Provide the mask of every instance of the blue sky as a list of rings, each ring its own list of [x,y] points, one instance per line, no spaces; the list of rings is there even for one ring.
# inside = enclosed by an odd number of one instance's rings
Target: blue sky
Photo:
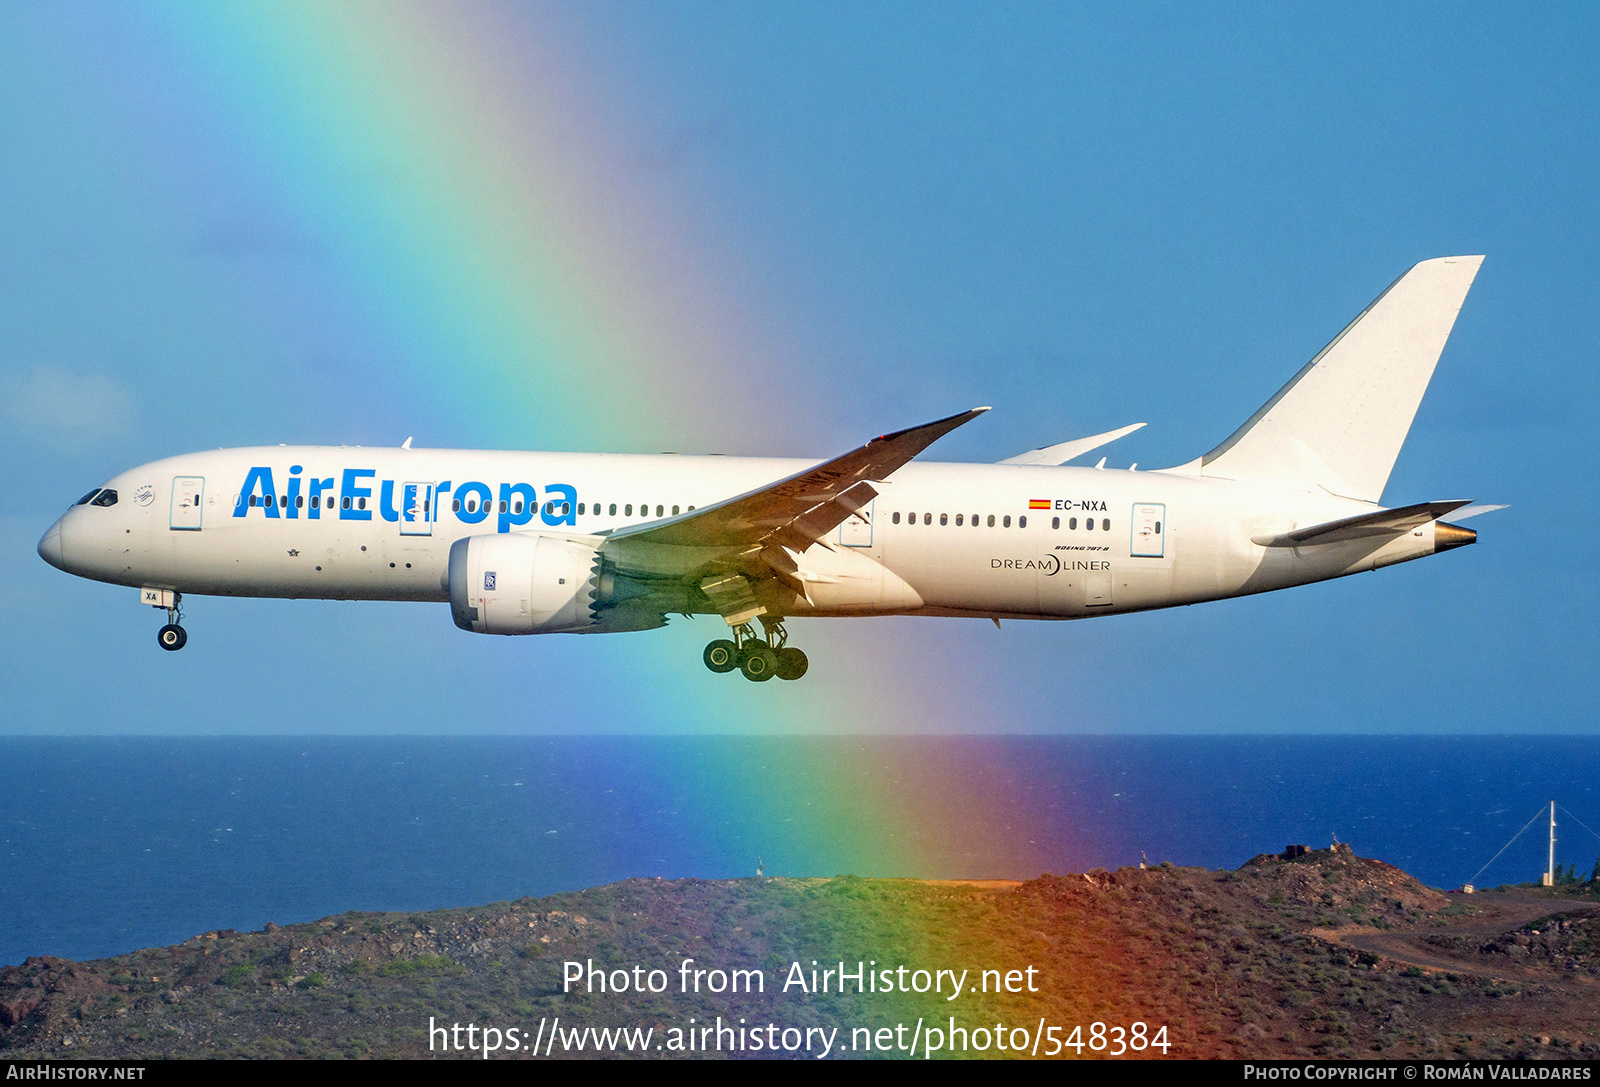
[[[34,542],[70,500],[123,467],[196,448],[284,442],[493,446],[506,439],[431,406],[426,387],[378,381],[397,337],[340,278],[338,222],[295,220],[272,187],[304,164],[255,161],[221,130],[184,19],[94,5],[0,7],[0,490],[5,732],[763,731],[762,701],[781,697],[810,731],[873,731],[885,718],[874,701],[911,686],[946,710],[920,724],[929,732],[1592,731],[1596,593],[1588,555],[1596,426],[1597,45],[1593,7],[1550,7],[595,4],[494,9],[573,76],[614,189],[658,208],[753,352],[747,417],[686,432],[680,447],[825,457],[878,433],[983,403],[997,410],[936,446],[937,458],[984,460],[1141,420],[1151,425],[1108,449],[1112,466],[1180,464],[1221,440],[1388,283],[1418,259],[1465,252],[1487,255],[1385,495],[1392,505],[1444,497],[1511,503],[1476,522],[1478,546],[1377,573],[1254,599],[1076,624],[1008,624],[906,619],[797,624],[817,672],[863,697],[830,706],[826,685],[732,691],[697,664],[707,622],[636,636],[486,640],[457,632],[440,606],[192,599],[186,651],[163,655],[133,591],[70,579],[37,559]],[[651,713],[653,684],[673,686],[673,711]],[[473,689],[470,712],[440,693]],[[350,195],[383,179],[348,176]]]

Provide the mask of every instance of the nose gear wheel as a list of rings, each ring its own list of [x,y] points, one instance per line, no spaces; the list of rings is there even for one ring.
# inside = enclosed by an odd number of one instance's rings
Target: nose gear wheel
[[[165,608],[169,621],[158,630],[158,643],[163,650],[175,652],[183,648],[187,641],[187,633],[180,624],[182,616],[181,605],[181,594],[174,592],[172,597],[173,603]]]

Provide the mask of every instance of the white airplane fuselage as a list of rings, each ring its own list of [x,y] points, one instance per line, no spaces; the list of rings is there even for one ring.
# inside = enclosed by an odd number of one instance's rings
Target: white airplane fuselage
[[[71,573],[116,584],[206,595],[448,602],[450,546],[460,538],[501,533],[534,534],[600,544],[610,532],[704,506],[797,472],[814,462],[761,458],[296,447],[264,447],[199,453],[150,463],[106,481],[119,497],[113,506],[75,505],[49,530],[39,547],[46,560]],[[788,615],[912,614],[1064,619],[1200,602],[1297,585],[1422,557],[1435,551],[1433,521],[1403,535],[1300,548],[1262,547],[1251,539],[1383,508],[1330,495],[1173,473],[1066,467],[915,462],[880,484],[873,504],[805,553],[817,568],[864,557],[888,573],[869,593],[832,597],[821,591],[787,600],[780,609]],[[432,489],[427,511],[402,524],[400,507],[407,483]],[[185,485],[200,497],[197,512],[178,507]]]
[[[652,630],[673,614],[719,614],[733,636],[707,645],[703,661],[715,672],[739,669],[753,681],[804,676],[806,655],[788,644],[783,622],[794,616],[907,615],[1066,619],[1173,606],[1273,590],[1373,569],[1474,542],[1476,533],[1438,520],[1467,503],[1435,500],[1391,509],[1379,504],[1390,473],[1482,257],[1446,257],[1422,262],[1404,274],[1223,443],[1186,465],[1146,472],[1060,466],[1143,424],[1033,450],[995,465],[915,461],[938,438],[984,413],[983,407],[882,436],[826,462],[737,457],[506,452],[284,446],[221,450],[162,460],[122,473],[69,509],[38,544],[44,559],[73,574],[140,588],[142,601],[169,612],[157,639],[165,650],[182,649],[181,598],[195,594],[448,602],[456,626],[487,635]]]

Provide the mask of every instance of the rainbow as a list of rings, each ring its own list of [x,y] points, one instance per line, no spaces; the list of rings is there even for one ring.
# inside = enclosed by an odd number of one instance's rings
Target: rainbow
[[[456,444],[490,448],[641,451],[681,448],[687,436],[711,450],[758,453],[778,410],[767,378],[782,347],[758,343],[748,330],[761,324],[719,302],[717,245],[628,161],[629,142],[585,75],[592,64],[565,44],[551,12],[485,5],[287,2],[255,5],[178,5],[123,15],[150,44],[170,97],[198,116],[205,153],[228,163],[292,234],[313,239],[327,300],[362,340],[342,387],[380,387]],[[932,676],[905,620],[886,639],[884,622],[810,625],[804,636],[848,647],[838,668],[796,684],[749,684],[703,672],[696,652],[715,631],[703,620],[689,632],[631,636],[625,646],[595,646],[595,653],[617,653],[605,720],[573,720],[570,732],[846,734],[1003,732],[1002,697],[969,677]],[[782,818],[783,804],[821,804],[841,841],[880,841],[870,874],[918,875],[931,855],[927,843],[988,815],[961,784],[968,776],[1005,771],[934,756],[897,790],[853,790],[849,766],[797,744],[792,777],[817,786],[805,797],[742,792],[737,765],[707,768],[741,818]],[[598,682],[599,666],[585,667],[584,683]]]

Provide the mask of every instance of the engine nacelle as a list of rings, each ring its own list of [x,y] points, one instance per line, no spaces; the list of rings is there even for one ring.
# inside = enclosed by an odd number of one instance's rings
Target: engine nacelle
[[[448,580],[452,614],[457,627],[477,633],[512,635],[581,631],[592,627],[597,551],[586,543],[550,536],[517,533],[500,535],[478,535],[454,541],[449,555]]]

